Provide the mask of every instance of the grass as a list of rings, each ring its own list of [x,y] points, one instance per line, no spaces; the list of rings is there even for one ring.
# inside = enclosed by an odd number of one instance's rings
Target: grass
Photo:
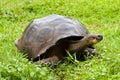
[[[120,48],[119,50],[120,42],[120,9],[119,4],[120,6],[120,1],[118,0],[0,0],[0,80],[57,80],[55,79],[62,80],[120,80]],[[69,63],[67,61],[64,63],[59,64],[56,66],[35,65],[31,62],[30,62],[25,58],[23,58],[23,55],[19,52],[18,51],[14,44],[14,40],[21,37],[22,33],[30,21],[31,21],[36,18],[40,18],[48,15],[51,14],[58,14],[68,16],[77,20],[81,22],[88,28],[91,33],[98,33],[104,35],[104,40],[98,44],[97,43],[96,47],[98,51],[102,56],[102,58],[94,57],[93,59],[85,61]]]

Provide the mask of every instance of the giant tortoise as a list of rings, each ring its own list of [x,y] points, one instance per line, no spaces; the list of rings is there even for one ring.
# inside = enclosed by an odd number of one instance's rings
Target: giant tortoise
[[[54,63],[55,63],[62,59],[62,58],[67,56],[66,51],[67,50],[72,54],[76,52],[78,54],[84,53],[86,50],[92,52],[93,48],[93,45],[97,43],[103,39],[103,36],[99,34],[90,34],[86,28],[79,22],[73,19],[69,18],[68,17],[55,14],[42,18],[33,20],[27,27],[24,32],[22,37],[20,39],[16,39],[15,42],[15,44],[19,50],[26,54],[29,60],[33,60],[37,63],[40,62],[36,59],[38,58],[44,62],[44,63],[48,64],[53,62]]]

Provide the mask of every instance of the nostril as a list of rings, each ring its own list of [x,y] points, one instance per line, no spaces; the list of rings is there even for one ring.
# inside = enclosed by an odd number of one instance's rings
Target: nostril
[[[103,38],[103,36],[102,35],[98,35],[98,39],[102,40]]]

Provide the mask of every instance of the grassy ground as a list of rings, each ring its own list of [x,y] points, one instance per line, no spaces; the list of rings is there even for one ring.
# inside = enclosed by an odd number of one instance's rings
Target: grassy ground
[[[109,80],[120,80],[120,48],[119,50],[120,44],[120,1],[118,0],[0,0],[0,80],[57,80]],[[66,62],[60,64],[55,67],[49,66],[51,67],[41,65],[37,66],[28,61],[26,58],[23,58],[23,55],[19,52],[18,51],[14,44],[14,40],[21,37],[23,31],[30,21],[36,18],[40,18],[48,15],[50,14],[58,14],[68,16],[77,20],[81,22],[88,28],[91,33],[98,33],[104,35],[104,40],[98,44],[96,46],[97,49],[102,56],[102,58],[94,57],[93,59],[76,63],[70,63]]]

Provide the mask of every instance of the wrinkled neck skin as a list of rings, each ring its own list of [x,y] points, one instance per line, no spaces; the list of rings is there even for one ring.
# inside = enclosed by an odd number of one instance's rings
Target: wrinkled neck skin
[[[86,43],[88,43],[86,39],[87,38],[84,38],[78,41],[74,41],[69,45],[68,50],[69,51],[75,53],[73,52],[78,52],[78,51],[82,52],[90,45]]]

